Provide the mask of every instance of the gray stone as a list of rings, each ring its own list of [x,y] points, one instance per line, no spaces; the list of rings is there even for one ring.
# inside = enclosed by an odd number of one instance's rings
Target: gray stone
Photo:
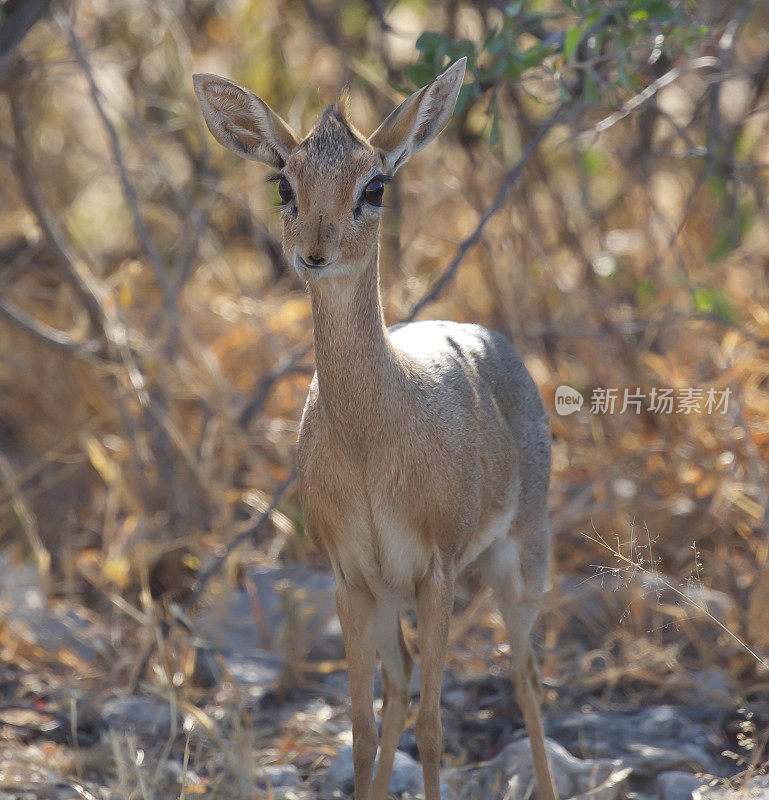
[[[340,748],[334,760],[318,782],[318,800],[338,800],[351,796],[354,783],[354,771],[351,745],[345,745]],[[392,776],[389,789],[390,793],[400,796],[407,795],[412,796],[422,790],[422,773],[420,765],[407,754],[396,750]]]
[[[716,756],[723,748],[723,741],[703,723],[694,722],[687,718],[682,710],[667,705],[631,711],[576,712],[550,719],[546,726],[547,735],[558,741],[573,753],[584,758],[619,758],[631,768],[637,778],[652,778],[661,772],[676,771],[703,772],[720,775]]]
[[[72,602],[51,603],[41,589],[39,577],[35,569],[25,563],[14,564],[10,555],[3,553],[0,557],[0,572],[3,576],[0,592],[0,613],[5,629],[6,645],[16,640],[33,646],[41,652],[41,660],[60,662],[64,654],[77,656],[82,662],[91,662],[110,652],[108,631],[98,617],[87,609]]]
[[[299,772],[294,765],[287,764],[285,765],[273,765],[262,767],[258,770],[258,785],[265,791],[269,785],[275,800],[291,800],[299,796],[296,790],[301,788],[302,782]]]
[[[273,787],[297,787],[301,786],[301,778],[298,769],[293,764],[282,764],[280,765],[271,765],[260,768],[259,773],[261,783],[267,784],[268,780]]]
[[[205,645],[222,657],[235,678],[260,692],[254,681],[262,681],[262,692],[269,687],[263,682],[271,682],[281,670],[287,654],[310,660],[334,660],[344,658],[344,646],[335,606],[333,577],[329,571],[312,571],[300,565],[253,568],[246,578],[251,586],[230,592],[226,600],[217,604],[202,618],[197,627]]]
[[[615,759],[578,759],[556,742],[547,739],[546,743],[558,795],[562,798],[575,798],[588,797],[592,800],[618,800],[624,796],[624,787],[631,770]],[[512,743],[467,782],[461,793],[463,800],[492,800],[506,796],[515,797],[529,797],[536,792],[536,779],[530,743],[527,738]]]
[[[168,704],[157,698],[150,699],[138,696],[129,697],[114,697],[109,699],[103,704],[101,714],[104,721],[110,729],[116,729],[122,732],[130,730],[145,736],[168,736],[171,730],[171,712]]]
[[[708,782],[704,778],[699,778],[695,775],[689,772],[675,771],[661,773],[658,777],[658,782],[660,794],[660,800],[692,800],[694,792]]]

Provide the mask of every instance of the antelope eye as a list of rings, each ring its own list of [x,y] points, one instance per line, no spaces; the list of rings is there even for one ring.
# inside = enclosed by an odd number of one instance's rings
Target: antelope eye
[[[282,204],[287,204],[293,199],[293,192],[289,183],[285,177],[281,177],[278,186],[278,190]]]
[[[367,202],[373,206],[377,207],[381,207],[383,198],[384,184],[382,180],[378,178],[375,178],[368,183],[364,191],[364,197]]]

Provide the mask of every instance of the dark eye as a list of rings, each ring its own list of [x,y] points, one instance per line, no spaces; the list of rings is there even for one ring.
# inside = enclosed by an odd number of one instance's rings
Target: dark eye
[[[281,177],[279,181],[278,190],[282,204],[288,204],[293,198],[293,192],[289,183],[285,177]]]
[[[368,183],[363,194],[366,201],[373,206],[377,207],[381,207],[383,198],[384,187],[384,183],[380,178],[375,178]]]

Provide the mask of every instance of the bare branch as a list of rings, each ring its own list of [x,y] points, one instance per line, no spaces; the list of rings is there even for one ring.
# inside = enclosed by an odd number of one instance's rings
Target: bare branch
[[[149,260],[164,296],[166,306],[171,316],[172,334],[170,346],[174,347],[178,338],[179,316],[175,292],[159,250],[140,211],[137,193],[126,166],[121,144],[115,127],[106,112],[103,101],[103,94],[96,83],[91,65],[85,50],[76,34],[68,17],[64,12],[58,10],[54,12],[55,21],[69,37],[71,50],[86,78],[93,103],[108,137],[113,158],[117,166],[126,202],[130,211],[137,236]]]
[[[46,206],[38,190],[32,166],[33,160],[25,133],[25,119],[19,98],[14,86],[8,85],[6,89],[10,101],[11,117],[16,143],[16,148],[11,159],[12,167],[23,193],[41,228],[46,241],[61,265],[83,304],[94,327],[98,330],[106,330],[105,294],[99,282],[88,266],[82,261],[72,249],[66,236],[56,219]]]
[[[247,427],[252,419],[261,412],[274,385],[288,375],[299,374],[313,374],[314,370],[311,364],[303,364],[302,360],[312,348],[312,341],[311,341],[294,349],[279,361],[274,368],[262,376],[252,398],[240,414],[239,422],[242,427]]]
[[[512,188],[542,141],[554,126],[562,122],[574,114],[576,107],[563,105],[545,123],[540,126],[515,165],[507,172],[491,206],[484,212],[475,229],[459,246],[455,256],[432,287],[412,308],[402,322],[411,322],[428,305],[436,300],[445,286],[454,276],[459,266],[471,248],[478,242],[487,223],[503,206]]]
[[[576,135],[579,136],[601,133],[628,116],[634,111],[642,106],[663,88],[679,78],[683,74],[694,70],[717,66],[719,62],[718,58],[711,56],[702,56],[688,61],[680,66],[673,68],[651,83],[642,91],[635,95],[618,110],[607,117],[593,127]]]
[[[38,320],[5,298],[0,300],[0,313],[19,327],[23,331],[65,353],[83,358],[87,358],[98,354],[102,348],[96,340],[89,340],[82,342],[77,341],[68,333],[52,327]]]
[[[710,169],[714,168],[718,152],[718,146],[721,136],[721,130],[720,97],[724,74],[730,63],[732,58],[737,31],[748,13],[752,4],[742,7],[728,23],[718,43],[718,79],[712,82],[709,88],[710,111],[707,144],[707,153],[710,164]]]

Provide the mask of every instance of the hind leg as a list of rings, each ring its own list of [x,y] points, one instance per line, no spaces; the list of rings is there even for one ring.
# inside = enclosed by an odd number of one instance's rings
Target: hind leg
[[[521,548],[515,540],[508,539],[490,548],[478,562],[491,587],[507,630],[512,652],[512,678],[517,700],[522,712],[531,747],[541,800],[558,800],[547,753],[540,709],[542,691],[537,668],[530,640],[530,633],[539,611],[547,564],[546,557],[538,556],[529,565],[521,556]],[[547,531],[542,538],[547,542]]]
[[[382,731],[378,763],[373,785],[372,800],[383,800],[387,797],[394,757],[404,725],[410,698],[409,687],[413,664],[412,658],[403,636],[398,610],[396,606],[380,600],[377,609],[377,648],[382,664],[383,692]]]

